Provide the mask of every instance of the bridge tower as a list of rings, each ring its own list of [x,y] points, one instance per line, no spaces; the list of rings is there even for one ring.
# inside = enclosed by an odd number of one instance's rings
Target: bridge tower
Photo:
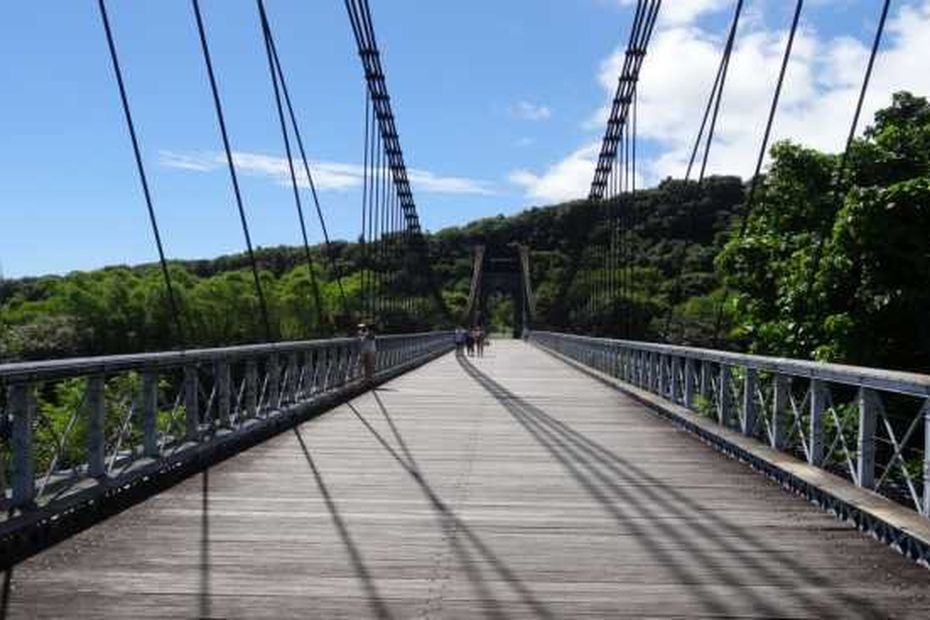
[[[489,300],[496,294],[502,294],[511,298],[513,302],[512,331],[515,338],[521,338],[525,329],[529,327],[533,314],[534,303],[529,277],[529,248],[513,242],[505,245],[477,245],[474,250],[473,274],[467,310],[465,318],[469,325],[479,324],[487,327],[490,320]]]

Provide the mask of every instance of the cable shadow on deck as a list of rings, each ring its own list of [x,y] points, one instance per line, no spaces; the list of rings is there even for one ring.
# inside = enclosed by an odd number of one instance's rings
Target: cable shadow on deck
[[[353,539],[345,522],[306,444],[299,427],[294,427],[293,431],[299,443],[301,450],[314,477],[318,489],[328,510],[342,542],[348,553],[352,566],[366,593],[366,599],[375,617],[382,618],[391,618],[392,616],[365,562],[360,549]]]
[[[630,529],[648,552],[656,555],[674,577],[694,590],[710,614],[731,614],[732,599],[725,599],[700,582],[701,573],[709,571],[715,579],[732,586],[738,586],[747,603],[769,615],[782,613],[752,590],[753,585],[781,583],[790,588],[792,596],[806,607],[825,615],[839,615],[845,617],[873,617],[879,612],[864,599],[830,591],[829,584],[822,576],[761,541],[749,531],[714,514],[676,490],[513,393],[484,373],[463,357],[458,357],[461,367],[494,397],[568,472],[577,482],[621,524]],[[740,561],[741,567],[727,567],[693,541],[695,532]],[[637,524],[637,519],[651,522],[664,514],[671,514],[686,523],[687,532],[667,524],[660,533]],[[696,560],[693,568],[675,560],[661,545],[667,540],[673,540]],[[714,529],[692,517],[696,512],[714,523]],[[635,492],[616,484],[618,480],[636,486]],[[648,499],[661,509],[660,513],[644,501]],[[810,586],[822,586],[819,592],[809,592]],[[769,565],[759,555],[775,559]],[[730,537],[737,537],[740,542],[731,542]],[[786,567],[791,575],[785,578]]]
[[[438,517],[440,530],[463,569],[467,578],[482,602],[485,611],[489,617],[504,619],[506,615],[501,604],[492,593],[480,570],[475,565],[472,554],[459,538],[460,522],[449,510],[436,510],[436,494],[430,487],[430,493],[426,495]],[[379,442],[404,468],[407,473],[417,473],[415,478],[423,492],[425,483],[421,471],[398,427],[381,398],[373,391],[373,395],[380,412],[385,419],[397,444],[407,459],[402,460],[383,438],[351,404],[350,408]],[[437,611],[428,609],[427,613]],[[442,590],[447,582],[443,581]]]
[[[3,573],[3,579],[2,592],[0,592],[0,620],[6,620],[12,595],[12,580],[14,568],[15,567],[11,566]],[[7,519],[11,518],[14,512],[12,507],[9,507],[7,514]]]
[[[419,472],[419,467],[402,435],[385,405],[376,391],[372,391],[372,395],[377,405],[379,410],[386,421],[396,441],[406,458],[406,463],[410,468]]]
[[[2,592],[0,600],[0,620],[6,620],[11,596],[11,590],[13,569],[12,567],[3,572],[3,581]]]
[[[484,605],[486,614],[494,618],[506,618],[507,616],[501,604],[494,596],[480,570],[476,568],[469,550],[461,543],[458,533],[464,534],[465,539],[492,568],[503,582],[513,589],[523,603],[532,610],[537,617],[550,619],[555,617],[518,576],[455,512],[450,505],[436,493],[414,462],[407,462],[350,401],[347,406],[374,438],[415,482],[439,518],[440,529],[447,534],[447,540],[465,572],[467,578]],[[407,445],[398,432],[397,439],[400,444]],[[382,414],[390,418],[386,408],[382,408]],[[396,430],[397,426],[391,423],[392,428]],[[383,407],[383,403],[379,403],[379,408]]]
[[[211,617],[211,580],[210,547],[209,504],[209,467],[201,473],[202,482],[201,489],[201,511],[199,557],[199,618],[207,619]]]

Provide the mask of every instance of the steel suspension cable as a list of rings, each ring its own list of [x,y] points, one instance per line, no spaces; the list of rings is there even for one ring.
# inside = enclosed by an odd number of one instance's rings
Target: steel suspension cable
[[[265,36],[271,52],[292,129],[301,159],[305,175],[308,181],[316,212],[323,236],[329,263],[337,284],[343,313],[347,317],[350,313],[340,271],[334,252],[313,176],[311,172],[302,137],[291,100],[284,72],[279,58],[270,23],[269,22]]]
[[[724,54],[723,66],[718,85],[716,100],[713,107],[710,125],[708,129],[706,141],[700,173],[698,178],[699,182],[703,181],[708,163],[709,154],[715,131],[729,67],[730,59],[734,45],[743,5],[743,0],[738,0],[734,18],[732,22]]]
[[[750,181],[750,186],[737,239],[741,240],[745,235],[749,219],[753,211],[765,156],[768,150],[768,146],[783,86],[802,12],[804,0],[797,0],[773,96],[753,175]],[[716,312],[713,342],[714,347],[718,346],[719,334],[722,324],[724,307],[729,297],[729,288],[724,285],[724,290]]]
[[[363,158],[361,217],[361,240],[360,249],[362,269],[360,273],[361,287],[361,319],[368,315],[368,301],[369,297],[367,284],[368,256],[368,218],[367,214],[368,204],[368,177],[369,139],[371,107],[370,99],[366,88],[365,97],[365,114],[363,148],[364,153]]]
[[[429,248],[423,236],[407,173],[390,103],[379,53],[375,39],[370,9],[367,0],[344,0],[365,73],[365,77],[372,100],[372,104],[376,109],[380,135],[383,140],[393,182],[396,187],[408,233],[407,237],[411,252],[417,252],[422,256],[427,293],[431,294],[438,310],[446,319],[451,316],[437,284],[429,257]]]
[[[375,257],[374,263],[375,291],[375,315],[380,318],[382,309],[383,299],[381,252],[381,244],[383,239],[382,222],[383,179],[382,162],[382,153],[380,132],[374,132],[375,147],[374,145],[375,158],[373,182],[374,187],[373,214],[374,233],[373,238],[375,244],[373,250]]]
[[[876,58],[879,51],[890,6],[890,0],[885,0],[880,15],[867,64],[865,73],[858,96],[852,121],[845,145],[838,164],[832,184],[833,203],[834,211],[837,211],[844,197],[843,192],[844,176],[850,151],[855,138],[859,120],[872,75]],[[806,314],[807,302],[813,291],[815,278],[819,268],[825,243],[833,222],[825,221],[823,228],[819,233],[812,257],[806,280],[805,292],[799,300],[800,304],[801,315]],[[795,326],[793,332],[795,343],[800,335],[801,321],[795,321]]]
[[[701,166],[697,182],[701,184],[704,180],[720,109],[731,57],[743,7],[743,0],[737,0],[734,16],[732,20],[718,73],[708,104],[708,109],[712,109],[710,116],[710,123],[707,132]],[[662,340],[668,342],[675,306],[682,293],[682,281],[685,264],[694,226],[694,211],[693,207],[688,211],[686,236],[680,249],[674,285],[673,294],[669,298],[662,335]],[[698,141],[700,143],[704,122],[699,133]],[[690,163],[685,179],[690,175],[691,167]],[[705,121],[707,116],[707,110],[705,110]]]
[[[113,34],[111,28],[104,0],[98,0],[98,6],[108,46],[111,61],[117,83],[124,116],[132,145],[136,166],[146,205],[150,224],[157,249],[162,276],[165,284],[168,306],[177,332],[178,340],[182,346],[187,342],[183,328],[180,311],[167,262],[148,181],[141,154],[141,150],[130,107]]]
[[[639,74],[661,6],[661,0],[638,0],[630,35],[599,155],[589,193],[589,200],[601,200],[610,190],[610,183],[615,174],[618,147],[626,143],[626,129],[631,101],[639,78]],[[613,213],[609,206],[603,210],[607,224],[607,240],[602,249],[590,247],[576,254],[576,265],[581,264],[583,285],[588,291],[588,309],[594,309],[598,304],[594,302],[606,301],[613,309],[615,288],[615,223]],[[575,270],[562,287],[566,294]],[[593,261],[586,259],[586,255],[593,255]]]
[[[265,296],[261,284],[259,272],[252,244],[242,196],[239,184],[227,130],[220,96],[207,41],[204,24],[199,5],[199,0],[192,0],[192,4],[201,45],[202,53],[207,70],[216,114],[224,146],[229,171],[251,267],[266,338],[269,342],[274,340]]]
[[[382,231],[379,246],[382,286],[383,290],[382,313],[389,307],[390,290],[388,285],[387,244],[389,237],[390,205],[388,193],[389,189],[389,181],[386,168],[387,164],[387,158],[382,145],[382,170],[381,207],[381,225]]]
[[[298,185],[290,140],[285,119],[279,82],[271,46],[271,34],[263,0],[256,0],[262,29],[269,72],[273,88],[277,115],[284,145],[290,179],[302,240],[304,253],[316,311],[317,329],[323,328],[324,320],[322,301],[310,250],[302,202]]]
[[[726,52],[721,57],[714,82],[706,105],[703,114],[698,133],[695,139],[685,176],[685,180],[690,180],[692,169],[696,159],[703,137],[706,126],[719,86],[721,78],[727,59]]]
[[[377,111],[372,100],[371,115],[371,131],[369,135],[368,209],[368,263],[367,267],[369,283],[369,318],[372,322],[376,322],[376,293],[377,295],[375,268],[375,247],[376,219],[375,215],[376,207],[376,197],[375,193],[377,169],[376,162],[376,138],[378,134],[376,122]]]
[[[634,90],[633,95],[632,120],[632,133],[633,137],[632,156],[632,178],[628,175],[631,185],[631,189],[629,203],[629,208],[631,212],[631,219],[635,224],[636,204],[636,187],[635,183],[636,165],[636,142],[638,118],[638,90]],[[629,335],[632,333],[634,317],[633,312],[635,308],[633,304],[633,290],[632,288],[635,274],[634,269],[634,257],[632,251],[632,247],[630,247],[628,289],[627,294],[630,296],[629,305],[630,310],[628,314],[629,327],[628,328]],[[632,242],[632,236],[633,232],[632,225],[629,234]]]

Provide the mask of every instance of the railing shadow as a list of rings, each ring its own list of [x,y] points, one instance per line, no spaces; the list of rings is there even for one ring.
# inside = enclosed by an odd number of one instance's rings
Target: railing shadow
[[[392,616],[378,588],[359,548],[352,537],[347,525],[338,508],[318,468],[298,427],[294,427],[293,431],[298,441],[306,461],[313,475],[318,489],[324,501],[342,542],[347,551],[354,570],[366,593],[368,603],[374,616],[380,618],[391,618]]]
[[[761,541],[750,532],[708,511],[688,497],[513,393],[474,366],[468,359],[458,357],[461,367],[494,397],[568,472],[579,484],[619,522],[631,530],[648,551],[656,555],[675,577],[695,590],[710,614],[728,614],[733,599],[725,599],[700,582],[701,573],[710,572],[714,578],[728,585],[738,586],[747,603],[770,616],[781,612],[751,590],[753,584],[770,584],[785,580],[785,568],[789,569],[792,595],[806,606],[824,615],[851,617],[873,617],[879,612],[861,597],[826,592],[823,597],[804,591],[812,585],[828,585],[822,576]],[[663,514],[671,514],[683,519],[689,529],[684,532],[667,523],[659,533],[636,524],[636,518],[654,520]],[[696,533],[740,561],[742,568],[727,567],[694,542]],[[671,538],[694,558],[694,568],[683,565],[664,550],[661,544]],[[714,528],[691,518],[696,511],[713,523]],[[616,480],[637,484],[635,493],[618,485]],[[771,558],[768,565],[755,554]],[[731,542],[728,537],[738,538],[738,542]]]
[[[503,582],[515,592],[522,602],[539,618],[551,618],[555,617],[508,565],[476,534],[434,490],[414,461],[405,460],[350,401],[347,406],[376,440],[413,480],[438,516],[440,526],[459,562],[465,570],[466,577],[482,601],[486,615],[496,618],[505,618],[506,614],[500,602],[494,596],[481,572],[476,568],[469,550],[461,541],[458,534],[463,534],[465,539],[490,566]],[[407,445],[399,434],[395,436],[399,444]],[[383,408],[381,413],[387,415],[387,409]],[[383,407],[383,403],[379,403],[379,408]]]

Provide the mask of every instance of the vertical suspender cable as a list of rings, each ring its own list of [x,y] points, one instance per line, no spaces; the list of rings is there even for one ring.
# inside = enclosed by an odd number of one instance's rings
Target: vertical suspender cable
[[[787,69],[790,59],[803,5],[803,0],[797,0],[794,14],[775,89],[763,137],[751,182],[744,215],[740,229],[740,237],[744,236],[749,216],[754,206],[754,202],[760,178],[764,158],[767,151],[773,125]]]
[[[718,79],[715,83],[711,98],[708,102],[709,109],[713,103],[698,180],[699,184],[704,180],[711,147],[713,141],[731,56],[740,19],[744,0],[738,0],[720,65]],[[662,340],[668,342],[675,304],[681,295],[681,283],[694,223],[693,207],[688,214],[687,236],[683,242],[679,254],[677,271],[672,295],[670,296],[663,329]]]
[[[380,132],[374,132],[374,147],[373,204],[373,223],[374,227],[373,242],[375,289],[375,315],[381,318],[383,289],[382,284],[382,268],[380,260],[380,247],[383,235],[381,228],[382,194],[382,160],[381,137]]]
[[[274,340],[265,296],[262,288],[257,264],[254,253],[232,153],[225,122],[220,96],[213,68],[198,0],[192,0],[203,56],[207,70],[216,113],[224,146],[228,166],[242,228],[246,243],[265,333],[267,341]]]
[[[179,341],[183,345],[186,341],[174,288],[168,267],[151,195],[133,119],[130,108],[116,48],[104,0],[98,0],[98,5],[106,37],[111,60],[119,91],[126,124],[129,132],[137,168],[147,208],[150,223],[157,249],[163,278],[165,283],[167,300]]]
[[[278,78],[291,125],[301,158],[303,167],[310,189],[327,252],[327,258],[338,288],[343,314],[348,315],[349,309],[340,271],[333,249],[313,177],[311,173],[301,134],[289,93],[286,80],[277,51],[269,22],[266,34],[266,40],[269,45],[274,62],[276,73]]]
[[[386,245],[389,240],[389,229],[390,205],[388,193],[389,187],[388,185],[389,181],[387,171],[387,157],[383,150],[387,147],[382,142],[382,174],[381,201],[382,205],[381,214],[381,222],[382,232],[379,247],[382,285],[383,289],[382,312],[387,308],[390,294],[388,278],[389,272],[387,260]]]
[[[324,326],[324,317],[321,296],[310,251],[308,238],[300,193],[297,181],[290,141],[284,114],[278,76],[276,72],[271,46],[271,34],[263,0],[256,0],[262,29],[270,77],[272,82],[278,120],[284,144],[292,190],[298,217],[304,252],[315,308],[317,331]]]
[[[716,76],[703,114],[698,133],[695,139],[685,176],[685,180],[690,179],[692,170],[694,164],[703,139],[707,121],[719,87],[720,81],[727,59],[726,52],[721,57]]]
[[[361,270],[360,274],[361,284],[360,316],[362,320],[368,313],[368,277],[367,273],[368,267],[368,219],[367,215],[368,191],[368,172],[370,117],[371,112],[370,101],[366,86],[365,97],[365,114],[363,148],[362,203],[361,204]]]
[[[881,42],[886,21],[890,6],[890,0],[885,0],[873,41],[864,77],[858,97],[849,133],[833,181],[834,212],[838,209],[843,198],[842,189],[848,157],[852,146],[877,55]],[[807,275],[804,295],[800,297],[801,315],[805,313],[807,305],[807,300],[813,292],[814,282],[821,261],[824,247],[832,222],[827,221],[819,234],[812,257],[810,268]],[[801,321],[795,321],[794,339],[797,343],[801,326]]]
[[[753,175],[750,181],[750,186],[738,235],[738,239],[742,239],[745,235],[749,218],[753,210],[762,168],[779,102],[787,68],[789,63],[803,7],[803,0],[797,0],[788,38],[783,56],[777,81]],[[713,342],[712,346],[716,348],[719,342],[719,334],[722,324],[724,307],[729,297],[729,289],[725,287],[716,312]]]
[[[377,169],[375,161],[376,156],[375,147],[376,135],[378,135],[376,120],[377,113],[373,96],[369,93],[371,100],[371,113],[369,141],[368,145],[369,153],[368,192],[368,209],[367,213],[368,221],[368,263],[367,267],[369,286],[369,305],[368,312],[369,318],[373,323],[376,319],[376,288],[374,248],[376,227],[375,214],[375,194]]]
[[[632,212],[631,217],[635,215],[636,207],[636,187],[635,183],[636,165],[636,143],[638,116],[638,90],[634,90],[633,95],[632,118],[632,131],[633,139],[631,188],[629,204]],[[632,251],[631,258],[629,262],[628,295],[630,295],[630,312],[628,315],[628,336],[632,330],[633,312],[632,298],[633,272]],[[632,234],[632,227],[629,233]]]
[[[704,153],[700,172],[698,180],[703,181],[708,161],[710,149],[713,139],[723,94],[733,47],[743,5],[743,0],[738,0],[736,11],[729,34],[724,55],[724,62],[710,124],[708,129]]]

